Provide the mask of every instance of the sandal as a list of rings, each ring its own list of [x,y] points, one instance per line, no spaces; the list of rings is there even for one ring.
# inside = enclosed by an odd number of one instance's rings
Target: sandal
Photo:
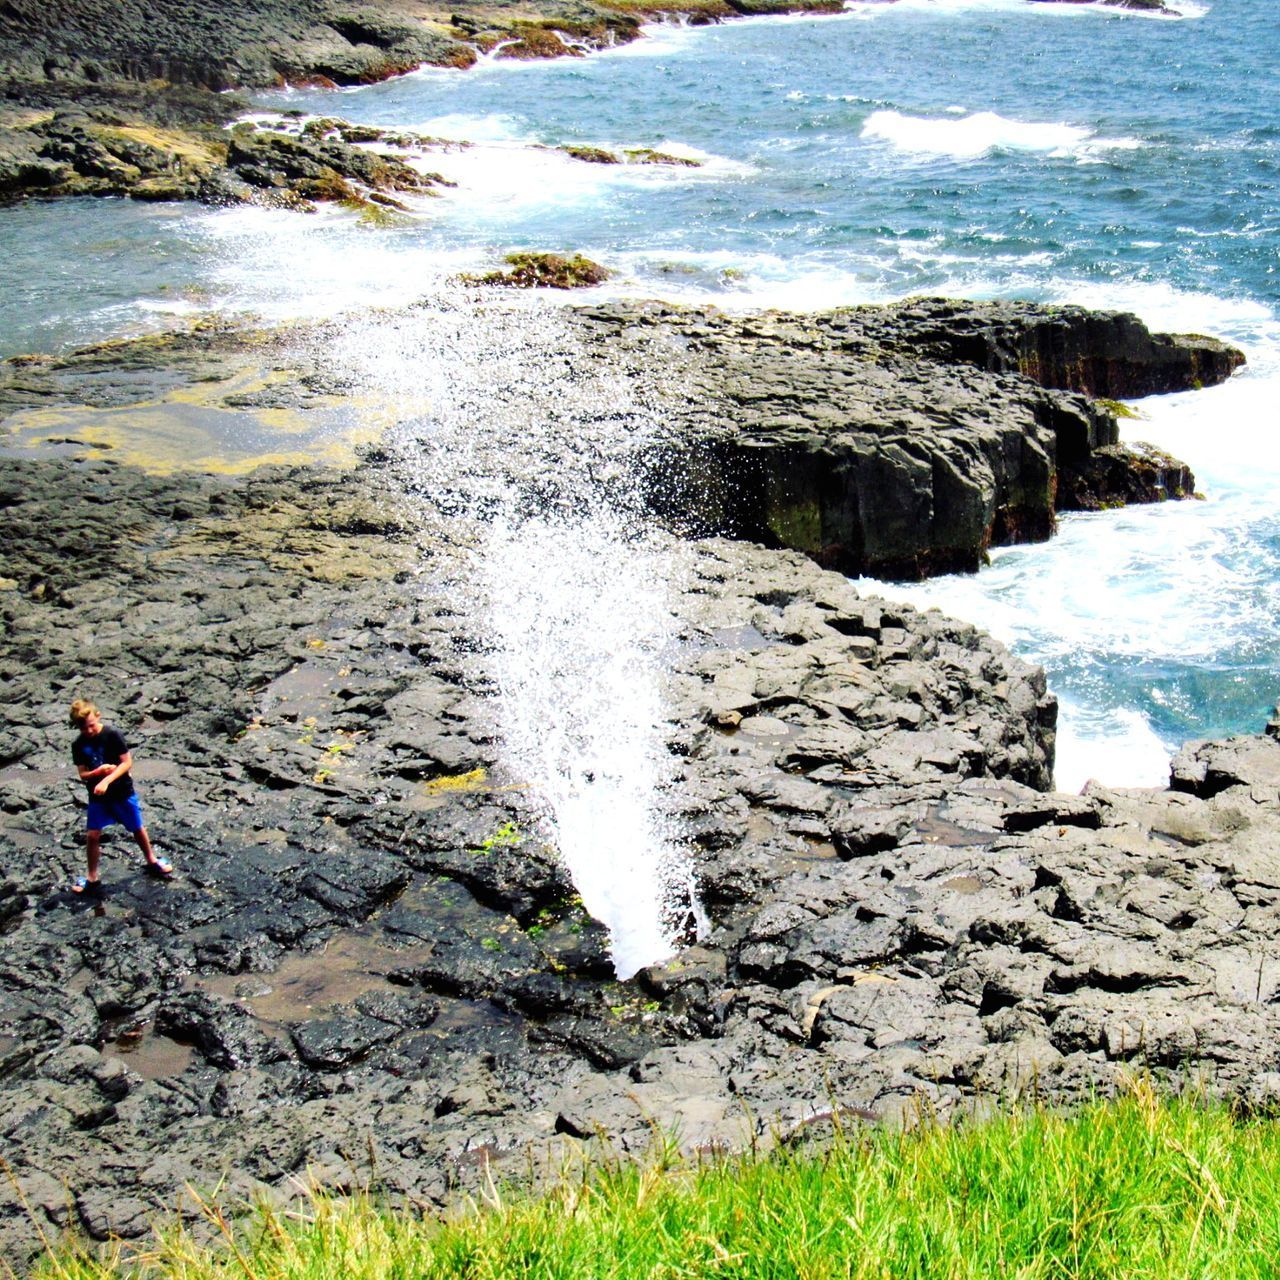
[[[147,874],[159,879],[167,879],[173,875],[174,867],[166,858],[157,855],[154,861],[146,863],[145,869]]]
[[[90,880],[84,876],[75,878],[70,887],[72,893],[79,895],[93,897],[100,897],[103,893],[103,888],[100,880]]]

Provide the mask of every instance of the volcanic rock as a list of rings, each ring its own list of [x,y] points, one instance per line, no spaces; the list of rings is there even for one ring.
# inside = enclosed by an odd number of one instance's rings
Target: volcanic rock
[[[1050,792],[1056,708],[1043,676],[973,627],[865,594],[800,552],[651,531],[674,562],[665,733],[673,780],[655,802],[684,842],[697,899],[674,903],[680,948],[623,982],[611,971],[606,930],[584,910],[530,793],[502,753],[492,644],[478,615],[449,590],[472,541],[445,483],[423,484],[414,445],[389,438],[349,471],[273,466],[237,475],[154,474],[71,443],[49,457],[13,444],[0,464],[0,676],[7,690],[0,770],[0,1138],[40,1229],[138,1236],[191,1185],[226,1179],[227,1197],[287,1193],[301,1176],[341,1190],[373,1176],[390,1200],[439,1205],[491,1173],[520,1178],[544,1156],[605,1134],[619,1153],[643,1151],[658,1124],[692,1149],[816,1140],[840,1118],[892,1123],[922,1108],[957,1116],[993,1092],[1067,1100],[1109,1092],[1137,1066],[1174,1085],[1197,1069],[1211,1090],[1266,1105],[1280,1081],[1276,1006],[1280,741],[1269,736],[1190,746],[1173,768],[1177,790]],[[759,430],[791,370],[796,418],[837,419],[863,398],[916,407],[943,437],[946,412],[993,393],[991,415],[1033,424],[1035,404],[1068,405],[1083,439],[1106,420],[1080,393],[1044,390],[1018,374],[911,359],[868,335],[893,329],[893,315],[754,319],[628,306],[582,313],[540,349],[584,378],[641,371],[657,352],[691,396],[670,419],[694,441],[715,429]],[[318,342],[214,328],[4,366],[0,429],[32,407],[144,405],[163,385],[218,387],[257,364],[294,371],[261,394],[297,413],[343,387]],[[130,738],[151,834],[179,868],[170,884],[143,877],[130,841],[108,840],[100,904],[66,892],[82,865],[80,791],[69,770],[66,702],[91,695]],[[0,1246],[22,1267],[40,1238],[16,1190],[0,1190]],[[503,468],[505,440],[481,440],[485,473],[518,492],[550,489],[546,474]],[[748,365],[765,393],[747,396]]]
[[[878,308],[852,308],[806,318],[774,312],[738,320],[713,311],[617,303],[582,311],[589,342],[617,349],[647,343],[651,360],[678,367],[690,404],[652,454],[653,500],[658,510],[691,526],[795,548],[844,573],[910,578],[979,567],[991,546],[1046,539],[1054,529],[1056,512],[1192,495],[1195,479],[1184,465],[1148,447],[1120,446],[1113,408],[1082,393],[1171,392],[1226,378],[1244,360],[1240,352],[1212,339],[1150,334],[1134,316],[1008,303],[976,304],[924,299]]]

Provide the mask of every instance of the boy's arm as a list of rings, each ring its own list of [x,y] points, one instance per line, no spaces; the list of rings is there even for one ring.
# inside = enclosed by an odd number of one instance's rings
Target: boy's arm
[[[132,764],[131,752],[126,751],[119,762],[115,766],[107,765],[101,766],[108,771],[95,786],[93,790],[95,795],[101,795],[105,793],[112,783],[130,771]],[[100,771],[92,771],[100,774]]]
[[[77,762],[76,766],[81,781],[88,782],[100,778],[113,770],[114,766],[105,764],[94,767],[86,766]]]

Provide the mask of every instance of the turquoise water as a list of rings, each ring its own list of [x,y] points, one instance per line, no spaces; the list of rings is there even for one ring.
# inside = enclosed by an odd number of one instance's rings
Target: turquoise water
[[[211,307],[281,318],[429,295],[441,275],[490,263],[511,247],[582,250],[617,273],[602,293],[657,295],[734,307],[814,308],[927,293],[1069,301],[1134,310],[1157,327],[1215,333],[1245,346],[1251,367],[1225,388],[1143,402],[1128,434],[1164,445],[1193,464],[1206,502],[1067,520],[1055,544],[1001,553],[983,574],[896,591],[983,623],[1047,669],[1065,708],[1059,784],[1076,787],[1091,772],[1116,782],[1159,782],[1170,750],[1188,738],[1259,729],[1280,689],[1280,522],[1274,506],[1280,451],[1273,442],[1280,362],[1277,286],[1280,222],[1280,24],[1267,0],[1213,0],[1170,20],[1094,7],[1005,0],[907,0],[855,6],[839,17],[748,20],[710,28],[660,27],[629,48],[547,64],[487,63],[468,73],[427,70],[395,82],[341,93],[298,92],[265,97],[262,111],[295,110],[403,127],[476,144],[431,155],[425,163],[459,184],[396,227],[370,228],[345,215],[160,209],[117,202],[33,206],[3,212],[0,235],[9,286],[0,297],[0,352],[45,348],[158,325]],[[569,143],[673,151],[703,160],[700,168],[585,165],[549,148]]]

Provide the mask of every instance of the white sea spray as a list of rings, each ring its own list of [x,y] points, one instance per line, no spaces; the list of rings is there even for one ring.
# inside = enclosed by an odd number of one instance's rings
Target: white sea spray
[[[524,784],[542,836],[561,856],[588,911],[610,929],[612,957],[620,977],[670,953],[676,943],[676,921],[689,906],[692,878],[668,797],[674,762],[666,747],[665,670],[676,637],[672,601],[683,560],[675,544],[647,525],[640,490],[641,461],[655,424],[656,383],[646,389],[584,357],[562,312],[531,301],[444,287],[408,314],[369,318],[344,325],[328,352],[373,413],[380,405],[402,468],[420,494],[424,520],[441,511],[471,546],[446,588],[454,605],[473,617],[495,689],[494,716],[508,771]]]

